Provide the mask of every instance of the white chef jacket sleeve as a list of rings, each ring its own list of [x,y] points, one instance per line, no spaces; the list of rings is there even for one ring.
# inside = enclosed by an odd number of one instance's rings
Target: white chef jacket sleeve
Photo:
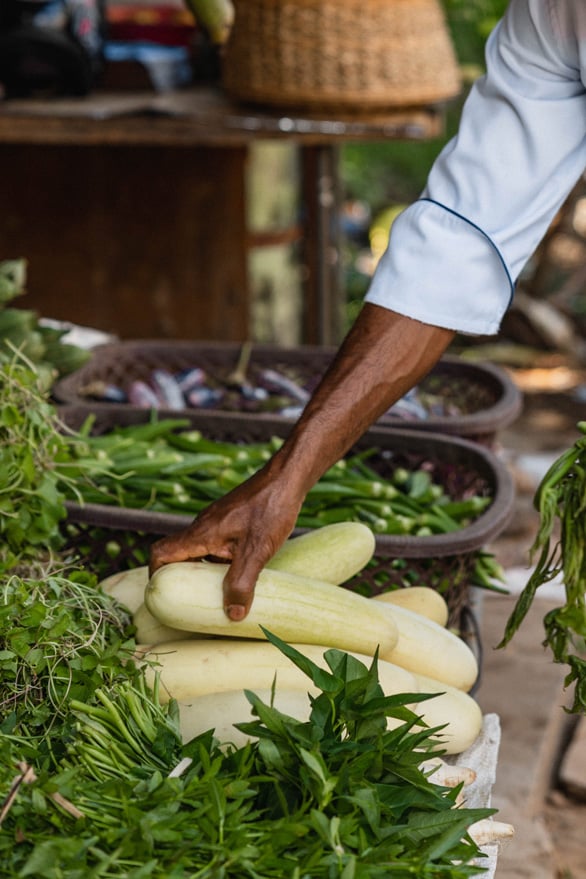
[[[582,80],[586,59],[586,2],[582,0],[512,0],[505,16],[489,38],[486,49],[487,73],[474,84],[463,108],[458,132],[434,162],[423,195],[393,222],[389,244],[375,271],[365,300],[427,323],[469,334],[488,335],[496,333],[511,300],[516,279],[547,230],[555,214],[586,167],[586,91]]]

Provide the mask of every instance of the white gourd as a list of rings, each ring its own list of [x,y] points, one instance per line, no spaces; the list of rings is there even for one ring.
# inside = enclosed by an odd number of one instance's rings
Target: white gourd
[[[148,610],[162,623],[176,629],[233,637],[263,639],[263,627],[285,641],[332,646],[373,656],[377,648],[387,653],[397,644],[397,627],[391,618],[380,612],[381,606],[358,594],[323,581],[296,576],[287,572],[265,569],[260,572],[251,609],[243,620],[235,622],[227,617],[223,604],[223,581],[229,565],[195,562],[182,562],[165,565],[155,572],[146,588],[144,598]]]
[[[142,647],[142,655],[147,662],[145,669],[147,679],[152,686],[158,674],[160,678],[160,697],[163,702],[173,698],[181,704],[193,703],[207,693],[211,701],[222,694],[247,689],[254,692],[269,691],[275,684],[275,691],[287,693],[291,690],[318,696],[319,691],[308,677],[270,642],[262,641],[200,639],[169,642],[152,648]],[[411,704],[411,708],[430,727],[446,726],[435,738],[446,754],[457,754],[467,749],[478,738],[482,725],[482,714],[478,703],[467,693],[425,676],[413,674],[384,660],[379,660],[377,666],[379,681],[385,695],[412,693],[435,694],[428,700]],[[324,656],[327,646],[296,644],[297,649],[317,665],[328,670]],[[369,667],[373,660],[368,656],[351,653]],[[240,718],[226,716],[226,723],[240,722]],[[389,728],[398,726],[398,720],[389,719]],[[227,704],[219,698],[218,705]]]
[[[415,586],[395,589],[373,596],[373,600],[389,603],[409,610],[424,616],[442,626],[447,624],[449,613],[447,602],[436,590],[425,586]]]
[[[481,731],[483,721],[481,708],[475,699],[467,693],[427,676],[415,674],[414,677],[420,693],[437,694],[434,698],[420,703],[413,709],[431,728],[446,724],[446,728],[438,734],[437,739],[447,755],[458,754],[466,750],[474,743]]]
[[[433,621],[402,607],[384,602],[371,602],[379,607],[382,614],[395,622],[399,633],[398,643],[389,650],[381,649],[380,657],[416,673],[430,676],[464,691],[470,690],[478,676],[478,661],[469,646],[454,633]]]
[[[178,704],[180,729],[183,743],[213,728],[216,739],[223,744],[232,744],[238,748],[255,738],[235,728],[234,724],[256,720],[252,713],[252,707],[243,690],[227,690],[227,691],[203,694]],[[272,705],[283,713],[302,722],[308,721],[311,709],[309,694],[301,689],[290,689],[278,688],[272,693],[270,688],[252,688],[254,693],[267,705]]]
[[[156,673],[160,673],[161,697],[163,701],[173,698],[180,702],[186,702],[201,694],[243,689],[271,688],[276,680],[276,687],[318,693],[309,677],[270,642],[234,639],[197,639],[172,642],[139,648],[141,654],[148,662],[145,671],[150,684],[154,683]],[[418,692],[416,681],[410,672],[386,662],[379,664],[379,679],[385,692]],[[322,645],[292,644],[305,656],[324,669],[330,670],[323,656],[328,647]],[[351,653],[368,666],[372,663],[372,657],[353,652]]]
[[[373,557],[376,544],[374,534],[364,523],[339,521],[288,539],[267,564],[267,568],[285,571],[301,576],[314,578],[337,585],[345,583],[362,570]]]
[[[124,605],[131,613],[135,613],[144,600],[144,591],[148,582],[148,566],[139,566],[135,568],[113,574],[98,583],[98,587]]]

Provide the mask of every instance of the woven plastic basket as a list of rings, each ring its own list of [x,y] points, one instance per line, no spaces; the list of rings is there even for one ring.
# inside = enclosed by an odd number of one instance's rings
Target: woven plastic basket
[[[408,430],[382,431],[375,428],[367,432],[348,454],[364,449],[375,450],[368,463],[386,477],[398,466],[418,467],[424,464],[434,479],[456,500],[471,492],[489,496],[493,502],[473,523],[455,532],[424,537],[376,535],[375,559],[348,585],[367,595],[409,585],[428,585],[442,592],[450,608],[450,623],[462,629],[467,626],[468,593],[477,553],[506,527],[513,509],[514,493],[512,479],[505,465],[487,448],[460,438]],[[174,533],[192,522],[188,516],[91,504],[82,506],[71,501],[68,505],[68,518],[65,524],[68,546],[103,576],[147,561],[149,544],[159,536]],[[250,419],[246,422],[227,416],[192,415],[188,423],[212,440],[236,442],[257,442],[287,436],[291,424]],[[144,423],[150,416],[146,412],[122,410],[111,407],[98,413],[93,428],[96,433],[106,433],[118,426]],[[61,418],[68,427],[78,429],[88,415],[87,410],[69,406],[60,409]]]
[[[439,0],[235,0],[235,23],[223,57],[223,84],[227,92],[236,99],[270,105],[360,112],[436,103],[455,97],[461,88],[458,66]]]
[[[499,432],[515,419],[521,410],[522,396],[518,388],[505,371],[491,363],[474,363],[453,355],[445,355],[421,384],[422,390],[441,401],[441,415],[430,411],[425,418],[406,418],[390,413],[376,424],[381,429],[405,427],[463,437],[491,446]],[[101,385],[112,385],[127,391],[132,382],[139,380],[150,383],[155,369],[163,369],[175,375],[196,367],[204,370],[212,382],[222,383],[237,367],[241,351],[241,345],[228,342],[195,342],[189,341],[141,340],[106,345],[95,349],[93,356],[83,367],[58,382],[54,389],[54,396],[59,402],[80,406],[99,412],[110,404],[97,401],[93,393]],[[321,346],[284,347],[272,345],[253,345],[245,376],[253,383],[258,382],[262,369],[271,368],[296,381],[300,386],[311,389],[323,374],[332,359],[335,349]],[[262,420],[291,421],[286,416],[230,412],[236,423],[254,417]],[[185,411],[197,414],[203,412],[203,408],[187,407]],[[227,402],[220,402],[217,409],[226,411]],[[120,403],[120,408],[134,408],[127,403]],[[160,411],[168,413],[163,405]]]

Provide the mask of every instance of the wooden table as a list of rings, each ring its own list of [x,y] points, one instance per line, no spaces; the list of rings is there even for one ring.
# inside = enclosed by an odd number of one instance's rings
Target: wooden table
[[[360,117],[301,115],[233,104],[215,87],[196,87],[171,93],[96,92],[82,99],[12,100],[0,103],[0,185],[3,197],[0,221],[0,258],[26,257],[29,261],[29,291],[25,305],[57,319],[71,320],[131,338],[157,337],[243,340],[250,334],[247,256],[251,241],[246,222],[245,170],[250,145],[260,139],[286,139],[298,144],[302,173],[303,225],[302,236],[305,271],[303,343],[337,343],[340,290],[335,217],[338,206],[337,149],[343,142],[391,139],[425,139],[443,134],[443,109],[434,107]]]

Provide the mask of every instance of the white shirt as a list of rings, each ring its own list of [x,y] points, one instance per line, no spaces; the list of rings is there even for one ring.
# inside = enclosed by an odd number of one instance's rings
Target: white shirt
[[[500,322],[512,299],[516,280],[561,206],[586,167],[586,0],[511,0],[507,12],[490,37],[486,49],[486,74],[475,83],[463,107],[458,134],[447,144],[434,163],[421,198],[405,210],[393,223],[389,245],[375,272],[365,300],[427,323],[469,334],[490,335],[498,332]]]

